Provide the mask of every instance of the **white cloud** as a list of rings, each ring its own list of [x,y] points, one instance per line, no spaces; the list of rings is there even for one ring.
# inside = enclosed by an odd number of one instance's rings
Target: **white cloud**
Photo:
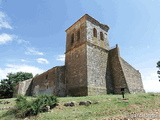
[[[38,58],[37,61],[38,63],[43,64],[49,64],[48,60],[43,58]]]
[[[0,44],[6,44],[10,41],[11,41],[17,37],[15,35],[11,35],[4,33],[3,32],[0,36]]]
[[[21,59],[21,62],[30,62],[30,61],[23,59]]]
[[[8,24],[8,19],[9,19],[5,13],[0,11],[0,30],[2,28],[13,29],[9,23]]]
[[[65,61],[65,55],[58,55],[57,59],[55,60],[61,61]]]
[[[30,42],[22,39],[18,39],[20,38],[16,35],[12,34],[3,33],[1,34],[0,35],[0,44],[6,44],[10,41],[16,40],[15,41],[19,44],[30,44]]]
[[[35,76],[37,74],[39,74],[45,71],[34,66],[24,65],[26,64],[20,65],[7,64],[6,67],[7,68],[1,69],[0,67],[0,80],[3,79],[5,79],[7,74],[13,72],[11,73],[21,72],[19,71],[23,72],[27,72],[31,73]]]
[[[19,39],[17,39],[17,43],[20,44],[30,44],[30,42],[25,40]]]
[[[158,69],[154,68],[145,68],[140,70],[142,77],[144,88],[146,91],[147,92],[160,92],[160,84],[157,72]]]
[[[27,52],[25,52],[25,54],[30,55],[43,55],[45,54],[36,50],[34,49],[36,48],[27,48]]]

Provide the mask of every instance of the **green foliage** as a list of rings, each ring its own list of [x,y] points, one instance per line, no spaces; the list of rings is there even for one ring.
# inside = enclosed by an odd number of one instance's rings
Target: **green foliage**
[[[0,82],[0,98],[4,98],[8,97],[9,98],[13,96],[14,88],[17,83],[28,79],[33,78],[33,77],[32,73],[20,72],[16,72],[18,73],[8,73],[7,78],[8,79],[2,79]]]
[[[157,67],[160,68],[160,61],[157,62]]]
[[[45,111],[44,107],[49,106],[52,108],[56,105],[58,101],[57,100],[56,96],[52,95],[41,95],[36,97],[38,98],[37,99],[33,101],[31,108],[32,111],[34,115],[35,115],[41,112]]]
[[[16,103],[15,107],[7,111],[8,112],[4,115],[10,115],[14,114],[16,116],[14,117],[19,117],[23,118],[28,114],[30,113],[27,111],[30,111],[30,107],[31,105],[29,101],[27,101],[26,97],[22,96],[23,95],[18,95],[16,101],[15,99]]]
[[[22,118],[33,115],[37,115],[39,113],[44,112],[46,111],[46,107],[49,106],[51,107],[49,108],[53,108],[56,105],[58,101],[57,102],[57,97],[53,95],[43,95],[37,96],[37,98],[36,99],[32,101],[29,101],[26,99],[27,98],[21,95],[18,95],[16,101],[16,103],[15,108],[12,109],[7,112],[6,114],[9,115],[13,114],[16,118]]]

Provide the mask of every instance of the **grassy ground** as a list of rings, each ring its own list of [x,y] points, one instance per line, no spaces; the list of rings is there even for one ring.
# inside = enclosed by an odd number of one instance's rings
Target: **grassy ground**
[[[124,116],[131,113],[135,112],[139,112],[146,111],[153,109],[160,109],[160,94],[158,93],[149,93],[145,94],[126,94],[125,97],[128,100],[121,100],[122,96],[120,95],[105,95],[97,96],[77,97],[68,97],[58,98],[59,102],[59,106],[56,107],[49,112],[39,114],[39,115],[31,117],[27,119],[47,120],[97,120],[101,120],[107,117],[113,117],[118,115],[122,115]],[[0,119],[5,120],[15,120],[17,119],[13,117],[15,116],[3,116],[3,114],[7,111],[5,110],[0,110]],[[92,104],[88,106],[80,106],[77,104],[81,101],[88,101],[88,100],[93,102],[94,103],[99,100],[99,104]],[[72,102],[70,101],[74,101],[76,102],[76,106],[71,107],[67,107],[63,106],[65,102]],[[12,102],[6,105],[11,106],[15,104],[14,98],[10,99],[2,99],[5,100]],[[0,104],[0,107],[2,107],[5,105]],[[30,96],[28,99],[32,99]]]

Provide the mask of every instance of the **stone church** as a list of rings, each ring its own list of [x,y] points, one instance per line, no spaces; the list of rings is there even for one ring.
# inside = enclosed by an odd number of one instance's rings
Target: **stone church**
[[[122,58],[121,58],[118,45],[114,48],[110,49],[109,44],[108,37],[108,33],[109,27],[106,25],[100,23],[96,20],[87,14],[86,14],[66,30],[66,43],[65,62],[65,66],[57,66],[31,79],[18,83],[15,87],[14,95],[19,94],[27,95],[50,94],[54,94],[57,96],[79,96],[98,95],[102,95],[111,93],[116,94],[120,94],[122,89],[124,89],[126,93],[144,93],[145,91],[143,87],[141,76],[140,72],[134,68],[129,64]]]

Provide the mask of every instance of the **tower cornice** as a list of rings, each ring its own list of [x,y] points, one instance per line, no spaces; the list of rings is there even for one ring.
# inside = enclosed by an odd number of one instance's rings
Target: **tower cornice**
[[[88,20],[93,22],[101,27],[101,28],[106,30],[107,31],[110,29],[108,25],[102,24],[92,17],[90,15],[86,14],[83,16],[77,21],[67,29],[66,28],[65,32],[68,32],[69,29],[74,28],[75,25],[79,22],[84,20]]]
[[[87,41],[85,42],[84,42],[78,46],[73,48],[73,49],[68,50],[70,51],[65,52],[65,54],[69,53],[70,52],[74,49],[77,49],[78,48],[85,44],[88,45],[92,45],[105,51],[109,51],[109,50],[97,45],[92,43],[88,41]]]

